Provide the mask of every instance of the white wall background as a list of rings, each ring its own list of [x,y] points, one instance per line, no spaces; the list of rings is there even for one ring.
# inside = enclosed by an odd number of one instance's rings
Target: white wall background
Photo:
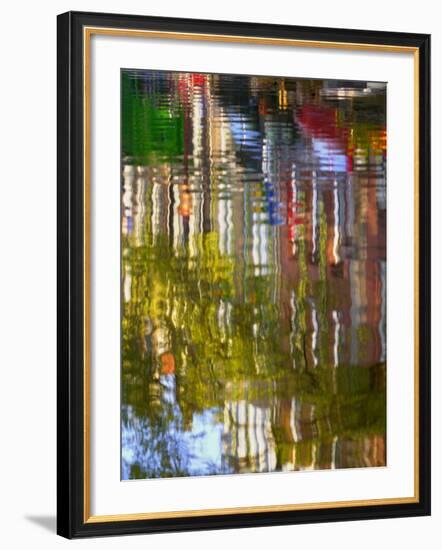
[[[2,5],[0,37],[1,44],[0,125],[1,176],[0,223],[0,367],[1,371],[0,396],[0,535],[2,548],[48,549],[74,544],[79,547],[140,548],[149,544],[164,549],[182,547],[221,549],[246,547],[258,549],[286,545],[300,548],[381,549],[397,546],[404,550],[419,547],[438,548],[442,537],[442,494],[441,477],[442,449],[441,350],[438,344],[442,327],[438,314],[442,304],[441,286],[436,283],[442,276],[441,246],[442,218],[439,212],[442,201],[440,152],[442,148],[441,118],[442,60],[442,20],[438,3],[430,0],[391,2],[376,0],[361,2],[338,0],[273,0],[264,4],[254,0],[211,2],[207,0],[163,0],[149,3],[141,0],[90,0],[29,1],[13,0]],[[56,15],[68,10],[77,10],[307,25],[432,33],[433,139],[433,517],[422,518],[265,528],[97,539],[69,542],[55,535],[55,460],[56,282],[56,180],[55,175],[56,117]]]

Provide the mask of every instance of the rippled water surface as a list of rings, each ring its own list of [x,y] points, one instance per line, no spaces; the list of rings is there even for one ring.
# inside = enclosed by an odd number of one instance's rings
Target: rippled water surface
[[[122,413],[122,479],[381,466],[386,465],[386,144],[385,87],[375,83],[122,70]]]

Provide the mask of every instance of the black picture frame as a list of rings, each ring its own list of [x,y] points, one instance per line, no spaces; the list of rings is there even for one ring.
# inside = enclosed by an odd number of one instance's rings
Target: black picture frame
[[[430,515],[430,203],[430,35],[418,34],[216,21],[95,13],[69,12],[58,16],[57,65],[58,198],[57,247],[57,310],[58,318],[57,341],[57,531],[59,535],[69,538],[210,529],[217,529]],[[418,361],[418,434],[418,497],[415,502],[296,510],[290,510],[183,517],[88,522],[85,513],[85,400],[89,397],[84,382],[85,269],[85,265],[84,122],[84,31],[86,27],[194,33],[338,43],[350,46],[354,44],[377,45],[414,48],[419,62],[418,83],[419,92],[418,117],[419,170],[418,231],[419,254],[418,319],[419,348]]]

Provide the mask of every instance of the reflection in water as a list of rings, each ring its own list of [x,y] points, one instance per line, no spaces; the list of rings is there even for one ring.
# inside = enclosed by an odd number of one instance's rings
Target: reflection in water
[[[279,78],[140,71],[122,71],[122,479],[233,473],[385,466],[386,402],[386,201],[385,168],[386,152],[385,87],[379,84]]]

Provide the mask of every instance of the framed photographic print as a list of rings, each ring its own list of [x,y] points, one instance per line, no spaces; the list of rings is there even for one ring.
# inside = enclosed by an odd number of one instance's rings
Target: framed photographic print
[[[122,534],[425,515],[430,513],[430,43],[429,35],[71,12],[58,16],[58,533],[68,538]]]

